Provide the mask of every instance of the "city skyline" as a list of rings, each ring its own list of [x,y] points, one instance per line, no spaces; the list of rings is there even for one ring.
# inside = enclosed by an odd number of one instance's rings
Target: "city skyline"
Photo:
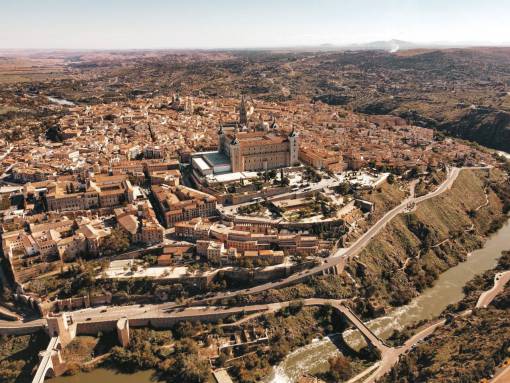
[[[72,1],[50,0],[43,3],[31,0],[3,3],[4,21],[0,27],[0,49],[186,49],[263,48],[305,46],[328,44],[341,46],[375,41],[397,39],[421,44],[438,43],[457,45],[507,45],[510,28],[503,17],[510,12],[510,2],[489,0],[481,8],[479,1],[450,1],[446,5],[436,0],[427,2],[395,0],[377,2],[372,0],[354,1],[321,0],[313,4],[307,2],[283,0],[271,2],[265,0],[254,3],[223,0],[212,3],[201,0],[193,0],[185,4],[173,1],[151,0],[143,2],[113,0],[106,3],[97,1]]]

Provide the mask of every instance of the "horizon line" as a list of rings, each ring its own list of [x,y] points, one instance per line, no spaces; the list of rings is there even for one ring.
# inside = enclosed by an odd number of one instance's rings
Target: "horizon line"
[[[345,43],[339,44],[333,43],[329,43],[282,45],[258,45],[246,46],[190,47],[106,47],[99,47],[95,48],[91,47],[41,47],[37,48],[33,47],[0,47],[0,51],[167,51],[224,51],[247,50],[264,50],[287,49],[302,49],[317,48],[326,50],[329,49],[335,49],[364,48],[363,50],[383,50],[385,49],[367,47],[368,45],[378,43],[383,44],[385,43],[398,42],[417,46],[405,47],[400,48],[397,50],[431,49],[470,48],[484,47],[485,48],[503,48],[510,47],[510,42],[465,41],[451,42],[447,41],[429,42],[423,42],[409,41],[397,39],[391,39],[389,40],[374,40],[365,42]]]

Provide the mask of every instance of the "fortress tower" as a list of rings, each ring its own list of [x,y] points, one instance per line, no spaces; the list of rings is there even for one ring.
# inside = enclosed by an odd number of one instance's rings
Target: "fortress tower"
[[[294,166],[299,164],[298,153],[299,155],[298,139],[298,135],[293,126],[291,133],[290,131],[288,138],[289,144],[289,154],[290,152],[289,160],[290,166]]]
[[[118,320],[116,324],[117,334],[120,345],[125,348],[129,346],[130,339],[129,322],[128,318],[127,317],[123,317]]]
[[[240,143],[237,137],[237,128],[234,134],[234,135],[234,136],[229,146],[229,155],[231,162],[232,172],[239,172],[244,171],[244,167],[242,161],[241,150]]]
[[[63,348],[67,346],[72,340],[75,336],[76,332],[76,325],[72,323],[72,319],[70,326],[68,317],[66,313],[60,315],[55,317],[48,317],[47,320],[48,329],[47,330],[50,337],[60,337],[60,341]]]

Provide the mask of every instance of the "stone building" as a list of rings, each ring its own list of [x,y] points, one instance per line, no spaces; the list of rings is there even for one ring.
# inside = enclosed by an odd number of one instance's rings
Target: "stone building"
[[[299,151],[298,139],[298,135],[294,128],[289,134],[281,132],[274,118],[271,124],[265,123],[260,115],[259,122],[253,129],[250,128],[243,97],[241,101],[239,121],[234,127],[227,130],[221,126],[218,131],[218,152],[229,158],[231,166],[232,172],[257,171],[293,166],[299,163],[298,155]]]
[[[164,185],[154,185],[152,189],[156,202],[158,208],[164,218],[166,227],[173,227],[177,222],[186,221],[195,218],[212,216],[216,214],[216,198],[211,195],[190,188],[183,185],[172,186]]]
[[[111,176],[103,175],[99,175],[89,179],[86,185],[82,185],[74,181],[70,182],[58,180],[49,185],[45,197],[46,205],[48,211],[62,211],[85,210],[98,208],[113,207],[120,205],[124,202],[132,202],[134,199],[133,188],[127,176],[123,175],[115,175]]]
[[[243,98],[239,110],[239,117],[238,121],[221,124],[218,130],[218,151],[197,153],[192,156],[192,166],[198,172],[199,176],[206,177],[213,174],[234,173],[249,171],[261,171],[292,166],[299,164],[299,136],[294,128],[290,133],[281,131],[274,117],[270,124],[263,121],[262,116],[259,116],[259,123],[251,125],[248,113]]]

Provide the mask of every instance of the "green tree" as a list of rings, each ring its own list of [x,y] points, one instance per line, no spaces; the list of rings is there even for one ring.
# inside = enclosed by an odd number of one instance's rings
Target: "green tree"
[[[117,229],[112,229],[110,235],[105,238],[102,242],[100,246],[100,252],[105,255],[113,255],[122,253],[126,251],[129,247],[129,239],[127,235],[123,230]]]
[[[341,381],[346,380],[350,378],[352,374],[352,368],[349,359],[343,356],[337,356],[328,359],[329,369],[329,374],[331,378],[335,381]]]

